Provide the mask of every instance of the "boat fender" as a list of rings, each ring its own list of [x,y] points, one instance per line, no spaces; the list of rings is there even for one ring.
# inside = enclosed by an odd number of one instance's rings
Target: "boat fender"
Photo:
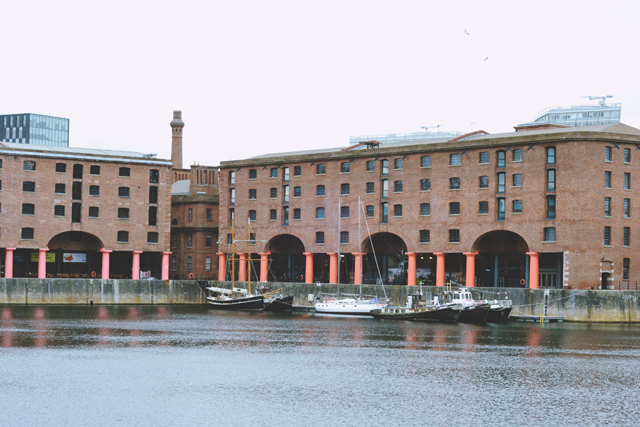
[[[327,303],[327,298],[324,298],[324,302]]]

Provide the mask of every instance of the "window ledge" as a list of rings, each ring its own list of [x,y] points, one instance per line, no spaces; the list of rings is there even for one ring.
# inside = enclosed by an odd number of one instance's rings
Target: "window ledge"
[[[447,242],[450,244],[458,245],[461,243],[459,242]]]
[[[456,216],[457,217],[461,215],[459,214],[451,214],[450,212],[449,216],[451,217],[452,216]]]
[[[489,190],[489,187],[479,187],[478,190]]]
[[[487,216],[490,214],[486,213],[478,213],[478,216]]]
[[[432,190],[420,190],[420,192],[426,192],[424,193],[429,192]]]
[[[420,245],[426,245],[430,244],[430,242],[419,242]]]
[[[452,167],[461,167],[461,164],[455,165],[450,164],[449,166]]]
[[[431,169],[431,166],[421,166],[420,169]]]
[[[512,212],[512,215],[521,215],[524,213],[522,212]]]
[[[558,242],[554,241],[544,241],[541,243],[546,244],[554,244]]]
[[[458,188],[450,188],[449,191],[459,191],[462,189]]]

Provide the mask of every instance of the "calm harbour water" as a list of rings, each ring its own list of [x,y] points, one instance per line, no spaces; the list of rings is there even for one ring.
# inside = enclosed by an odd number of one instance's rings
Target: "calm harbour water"
[[[0,307],[0,424],[8,426],[28,425],[231,426],[285,426],[448,425],[452,423],[478,426],[609,425],[640,426],[640,325],[535,324],[523,323],[476,325],[380,321],[368,318],[319,316],[311,314],[237,313],[216,312],[205,307],[118,306],[114,307],[13,307]]]

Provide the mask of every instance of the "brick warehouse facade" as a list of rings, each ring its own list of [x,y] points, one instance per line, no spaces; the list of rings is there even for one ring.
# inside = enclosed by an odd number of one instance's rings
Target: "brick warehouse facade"
[[[170,162],[139,153],[103,150],[4,143],[0,143],[0,250],[3,277],[70,277],[139,278],[141,269],[152,277],[168,277],[170,241]]]
[[[640,143],[640,130],[621,124],[570,128],[553,126],[519,127],[516,132],[491,135],[481,131],[452,139],[382,144],[374,141],[345,148],[274,154],[220,164],[220,279],[229,278],[228,258],[231,251],[231,219],[235,218],[236,240],[243,239],[249,223],[256,240],[252,252],[253,279],[268,280],[343,283],[358,283],[361,256],[364,282],[444,284],[449,281],[468,285],[573,288],[607,287],[617,280],[639,280],[640,260],[633,254],[639,238],[640,198],[633,195],[640,190],[640,161],[636,152]],[[237,279],[246,279],[247,243],[235,244]]]

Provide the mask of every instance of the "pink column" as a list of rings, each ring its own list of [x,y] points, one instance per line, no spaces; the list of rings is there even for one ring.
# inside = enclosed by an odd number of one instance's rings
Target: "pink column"
[[[467,252],[463,253],[466,257],[466,287],[475,287],[475,256],[479,253],[476,251],[473,252]]]
[[[440,287],[445,286],[445,253],[433,253],[437,256],[436,275],[436,286]]]
[[[169,280],[169,255],[173,254],[171,253],[173,252],[162,252],[162,263],[161,276],[161,280],[165,280],[163,281]]]
[[[261,257],[260,262],[260,282],[267,282],[268,280],[268,256],[270,255],[270,251],[265,253],[259,253],[260,257]]]
[[[304,252],[303,254],[304,254],[306,258],[305,271],[305,283],[313,283],[313,253]]]
[[[5,278],[13,278],[13,253],[15,250],[15,248],[5,248]]]
[[[411,252],[405,252],[408,257],[408,283],[407,281],[408,286],[417,286],[417,271],[416,258],[416,254]]]
[[[247,254],[245,253],[238,253],[239,259],[239,265],[238,280],[241,282],[247,281]]]
[[[103,248],[99,250],[102,254],[102,274],[101,278],[104,280],[109,279],[110,269],[110,254],[113,250],[107,250]]]
[[[132,272],[132,279],[135,280],[139,280],[140,278],[140,255],[143,251],[133,251]]]
[[[354,284],[361,284],[362,275],[361,272],[361,265],[360,261],[362,254],[360,253],[352,253],[353,256],[354,254]]]
[[[50,249],[48,248],[40,248],[39,250],[38,267],[38,278],[41,279],[46,278],[46,252]]]
[[[530,256],[529,277],[529,289],[539,289],[539,253],[533,252],[526,252]]]
[[[337,264],[338,254],[336,253],[329,253],[328,254],[330,257],[330,259],[329,282],[334,284],[337,283],[338,277],[337,268],[338,262]]]
[[[215,254],[218,256],[218,281],[223,281],[225,280],[226,272],[226,254],[224,253],[219,252]]]

